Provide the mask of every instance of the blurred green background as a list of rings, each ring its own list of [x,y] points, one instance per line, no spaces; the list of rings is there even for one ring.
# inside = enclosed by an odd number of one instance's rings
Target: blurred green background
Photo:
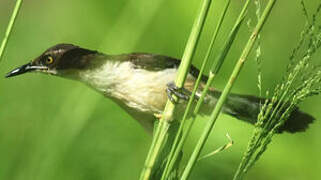
[[[77,82],[40,74],[29,74],[10,79],[4,78],[5,73],[17,66],[28,62],[50,46],[60,42],[70,43],[112,54],[132,52],[147,52],[167,55],[175,57],[181,57],[195,16],[200,4],[199,0],[111,0],[107,1],[103,0],[49,0],[45,1],[29,0],[24,2],[11,36],[0,69],[0,180],[49,180],[58,179],[67,180],[137,179],[144,162],[152,137],[145,133],[142,127],[115,104],[84,85]],[[301,108],[318,119],[307,132],[296,134],[284,134],[276,136],[263,157],[249,173],[246,179],[279,180],[290,180],[321,179],[321,145],[320,134],[321,122],[321,97],[314,97],[302,104]],[[291,50],[298,41],[300,32],[304,26],[305,22],[299,1],[280,0],[276,5],[262,33],[262,54],[263,90],[272,89],[283,75]],[[240,161],[253,127],[223,114],[217,122],[214,130],[204,152],[208,152],[226,143],[225,133],[229,133],[235,143],[230,149],[213,157],[200,161],[197,165],[191,179],[205,180],[210,179],[231,179]],[[232,92],[247,94],[258,94],[257,83],[257,66],[252,54]],[[249,28],[244,25],[215,84],[217,88],[221,89],[228,77],[236,60],[239,56],[249,34]],[[217,21],[217,16],[223,5],[223,0],[214,1],[194,63],[198,67],[208,45],[211,33]],[[233,1],[216,48],[217,53],[228,32],[229,28],[237,16],[243,1]],[[15,2],[10,0],[0,0],[0,36],[2,39]],[[200,118],[185,151],[190,153],[206,120]],[[308,0],[307,5],[310,12],[315,10],[319,0]],[[249,13],[252,17],[251,26],[255,24],[255,10],[252,4]],[[321,57],[321,52],[314,58],[319,61]]]

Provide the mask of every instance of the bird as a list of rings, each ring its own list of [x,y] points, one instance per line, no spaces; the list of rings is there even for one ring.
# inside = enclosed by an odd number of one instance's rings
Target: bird
[[[172,96],[174,93],[178,98],[177,107],[173,118],[180,118],[185,109],[189,95],[193,88],[200,72],[195,66],[191,65],[183,87],[181,88],[176,87],[174,83],[180,63],[179,59],[166,56],[148,53],[134,53],[114,55],[110,55],[94,50],[87,49],[73,44],[62,43],[53,46],[46,50],[39,56],[30,62],[12,70],[6,76],[7,78],[12,77],[30,72],[38,72],[74,80],[82,82],[103,95],[103,96],[112,100],[122,108],[148,131],[152,131],[156,116],[162,113],[168,98],[173,102]],[[266,99],[254,96],[230,93],[222,109],[222,112],[243,121],[251,124],[255,124],[260,110],[260,104]],[[296,107],[290,115],[288,120],[278,129],[278,133],[287,132],[293,133],[305,131],[315,118],[306,113],[301,111]],[[214,88],[210,88],[200,109],[200,115],[209,116],[222,92]],[[206,75],[201,75],[201,82],[195,96],[199,96],[203,89],[208,78]]]

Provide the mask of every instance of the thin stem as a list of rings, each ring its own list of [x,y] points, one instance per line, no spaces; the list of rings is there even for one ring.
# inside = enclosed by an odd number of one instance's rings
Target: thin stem
[[[173,159],[169,158],[170,161],[171,159],[171,166],[175,166],[174,165],[185,142],[190,132],[196,117],[199,111],[207,93],[214,80],[215,76],[213,72],[214,70],[217,74],[219,70],[224,61],[226,56],[229,51],[232,44],[235,38],[241,24],[242,24],[246,10],[249,4],[249,0],[244,6],[235,24],[230,33],[228,38],[223,47],[222,51],[218,57],[216,61],[218,63],[213,63],[211,72],[210,72],[208,80],[202,92],[200,99],[199,99],[195,108],[193,112],[193,115],[190,123],[187,125],[186,130],[183,134],[181,139],[178,144],[173,156]],[[195,86],[194,89],[193,93],[195,94],[199,84],[198,80],[199,81],[200,80],[204,69],[207,62],[209,58],[210,52],[212,51],[216,37],[220,28],[226,12],[230,2],[227,2],[220,20],[218,25],[215,31],[209,48],[204,61],[201,68],[200,73]],[[187,116],[189,109],[187,109],[184,115],[183,120],[187,118],[186,116]],[[179,138],[180,134],[178,134],[177,139]],[[183,127],[183,123],[182,126],[180,127]],[[192,95],[193,98],[193,94]]]
[[[196,47],[199,41],[200,35],[204,25],[212,0],[204,0],[202,4],[201,8],[195,21],[188,41],[185,50],[181,63],[179,67],[177,77],[175,82],[177,87],[183,87],[191,62],[192,58],[193,58]],[[168,100],[165,107],[162,117],[159,122],[152,144],[147,157],[144,168],[141,174],[140,179],[145,180],[150,179],[151,173],[157,158],[160,153],[162,144],[163,145],[167,135],[168,135],[168,131],[170,124],[173,120],[173,115],[175,108],[175,104]],[[174,99],[178,99],[175,96]]]
[[[290,89],[300,71],[299,70],[306,63],[302,62],[296,66],[293,74],[291,73],[287,80],[287,81],[284,86],[280,86],[285,88],[280,88],[280,90],[284,93],[280,94],[280,96],[278,92],[276,97],[278,100],[276,106],[274,106],[275,103],[271,102],[273,103],[273,110],[271,113],[269,112],[265,114],[269,116],[268,119],[264,120],[266,123],[263,129],[269,133],[274,133],[273,129],[274,129],[280,125],[278,125],[280,122],[284,124],[284,117],[291,108],[292,105],[288,105],[288,102],[290,102],[290,97],[293,97],[294,94],[290,93]],[[253,148],[248,148],[248,150],[246,154],[245,155],[246,158],[242,160],[236,174],[234,179],[241,178],[248,169],[253,166],[255,162],[259,157],[257,154],[255,158],[252,158],[253,154],[258,152],[252,149],[256,149],[263,145],[265,143],[260,143],[266,139],[264,135],[262,133],[256,140],[254,144]],[[256,138],[256,134],[253,134],[252,139]],[[277,123],[277,120],[280,120],[279,123]],[[280,118],[280,116],[281,112],[282,114]],[[288,106],[288,108],[284,107]],[[286,109],[285,111],[283,110]]]
[[[209,58],[214,46],[214,42],[216,41],[217,36],[222,24],[223,20],[225,16],[231,0],[228,0],[226,3],[222,13],[219,19],[218,25],[217,26],[213,34],[210,44],[203,62],[197,79],[195,84],[187,106],[179,128],[177,133],[173,144],[163,173],[162,180],[163,180],[167,179],[169,174],[172,170],[175,164],[184,144],[186,139],[187,139],[188,133],[184,133],[182,137],[181,136],[187,117],[191,109],[192,105],[194,102],[195,96],[202,78],[205,68],[208,63]],[[195,119],[196,118],[193,118],[186,131],[189,132]]]
[[[17,0],[12,14],[8,25],[6,30],[5,35],[2,41],[0,48],[0,62],[1,62],[4,51],[5,51],[8,40],[10,37],[10,33],[11,35],[12,29],[14,24],[18,13],[22,3],[22,0]]]
[[[251,50],[253,47],[258,34],[262,28],[274,5],[276,1],[277,0],[270,0],[267,5],[261,17],[245,47],[232,73],[227,84],[224,89],[209,120],[201,136],[199,141],[194,150],[191,157],[188,162],[186,167],[182,175],[181,180],[184,180],[188,178],[198,158],[200,153],[203,148],[206,141],[213,127],[227,97],[233,86],[235,81],[239,74]]]
[[[219,70],[226,56],[229,51],[232,44],[235,38],[239,28],[244,18],[244,15],[249,4],[250,3],[246,3],[229,35],[229,36],[223,47],[222,52],[218,57],[216,61],[218,63],[213,63],[212,69],[209,75],[209,77],[204,89],[203,90],[200,99],[199,99],[195,108],[193,112],[193,115],[191,121],[187,126],[185,132],[184,131],[181,139],[178,143],[177,148],[175,146],[176,149],[172,158],[168,158],[171,160],[171,166],[173,166],[174,165],[185,142],[190,132],[196,117],[200,109],[208,90],[212,84],[213,80],[214,82],[215,75],[216,74],[212,73],[215,67],[217,73]],[[227,2],[222,15],[219,23],[216,29],[212,40],[204,61],[201,68],[200,73],[195,86],[194,89],[193,93],[196,93],[199,83],[198,81],[200,80],[202,74],[209,57],[211,51],[212,51],[214,43],[215,40],[217,35],[229,4],[229,2]],[[184,115],[183,120],[187,118],[186,116],[187,116],[189,109],[187,109]],[[179,138],[180,134],[178,134],[177,139]],[[183,127],[183,123],[182,126],[180,127]]]

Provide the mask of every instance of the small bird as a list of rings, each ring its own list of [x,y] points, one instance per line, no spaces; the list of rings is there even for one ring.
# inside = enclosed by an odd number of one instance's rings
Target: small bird
[[[179,98],[177,105],[175,116],[181,116],[185,109],[189,95],[193,88],[196,80],[199,74],[199,70],[192,65],[183,88],[177,88],[173,83],[176,77],[180,60],[166,56],[144,53],[136,53],[116,55],[109,55],[96,51],[83,48],[70,44],[57,44],[44,52],[32,61],[13,70],[6,75],[7,78],[22,74],[28,72],[38,72],[58,76],[83,82],[106,97],[113,100],[145,128],[151,132],[155,118],[155,114],[161,114],[165,106],[167,99],[174,94]],[[249,123],[255,124],[260,108],[260,102],[264,102],[264,99],[253,96],[246,95],[230,94],[225,103],[222,112]],[[292,113],[284,125],[279,128],[279,132],[287,131],[292,133],[306,130],[309,124],[313,122],[314,118],[296,108]],[[212,88],[210,89],[200,110],[200,115],[209,115],[215,106],[221,92]],[[203,75],[201,83],[197,93],[199,95],[203,89],[208,77]]]

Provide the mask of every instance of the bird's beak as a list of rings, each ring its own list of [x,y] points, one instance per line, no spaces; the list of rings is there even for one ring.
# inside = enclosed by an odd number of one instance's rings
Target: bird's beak
[[[29,63],[24,65],[23,65],[13,70],[6,74],[8,75],[4,76],[7,78],[15,76],[26,73],[27,72],[38,70],[46,70],[49,68],[42,66],[36,66],[31,64],[33,63]]]

